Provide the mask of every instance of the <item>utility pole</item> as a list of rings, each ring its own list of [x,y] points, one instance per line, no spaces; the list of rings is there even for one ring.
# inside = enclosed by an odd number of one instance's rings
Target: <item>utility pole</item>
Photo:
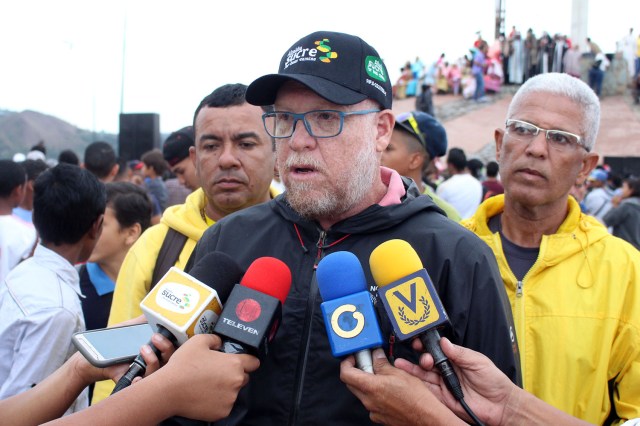
[[[126,49],[127,17],[126,10],[125,8],[124,19],[123,33],[122,56],[121,81],[120,105],[120,114],[124,113],[123,112],[124,93],[125,79],[125,71],[126,53]]]
[[[571,40],[573,45],[577,44],[581,46],[580,51],[583,52],[587,51],[586,40],[588,36],[588,8],[589,0],[572,0],[571,25]]]
[[[501,33],[505,33],[505,9],[504,4],[507,0],[496,0],[496,11],[495,26],[495,30],[494,39],[498,39]]]

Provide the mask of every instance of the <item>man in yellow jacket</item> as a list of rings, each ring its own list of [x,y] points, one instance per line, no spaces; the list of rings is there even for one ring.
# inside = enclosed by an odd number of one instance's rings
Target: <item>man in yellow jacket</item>
[[[489,245],[495,253],[512,307],[521,358],[524,388],[546,402],[574,416],[595,424],[640,417],[640,253],[627,243],[613,236],[594,218],[581,213],[578,203],[569,194],[572,184],[584,182],[599,160],[593,151],[600,119],[599,100],[585,83],[566,74],[548,73],[529,79],[514,96],[507,113],[506,128],[495,130],[496,148],[505,194],[493,197],[481,204],[475,215],[462,223]]]
[[[234,212],[266,201],[277,194],[269,188],[274,174],[274,157],[272,140],[265,131],[262,122],[262,109],[245,102],[246,86],[241,84],[228,84],[218,88],[202,100],[194,115],[195,144],[189,148],[189,155],[200,187],[188,196],[184,204],[169,207],[164,213],[159,224],[148,229],[129,250],[118,275],[109,320],[110,326],[143,314],[139,305],[154,283],[154,272],[161,261],[163,244],[179,245],[171,265],[184,269],[197,243],[206,229],[223,217]],[[93,402],[95,403],[109,395],[114,383],[100,382],[95,388]],[[190,165],[183,161],[175,161],[174,166],[182,165],[177,174],[189,185]],[[173,147],[166,147],[165,151],[172,151]]]

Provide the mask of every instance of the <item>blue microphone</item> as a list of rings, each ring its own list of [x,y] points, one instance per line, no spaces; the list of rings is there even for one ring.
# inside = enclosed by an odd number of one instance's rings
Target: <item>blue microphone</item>
[[[321,307],[332,352],[335,357],[340,357],[350,354],[355,353],[357,367],[364,371],[373,373],[373,365],[370,349],[381,346],[383,341],[375,311],[368,291],[364,271],[358,258],[352,252],[340,251],[328,255],[319,262],[316,273],[320,293],[324,301]]]

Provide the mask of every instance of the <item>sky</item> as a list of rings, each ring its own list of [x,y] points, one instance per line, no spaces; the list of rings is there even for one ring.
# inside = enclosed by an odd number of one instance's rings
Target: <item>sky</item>
[[[447,1],[405,0],[401,2],[332,0],[309,2],[301,0],[242,1],[198,0],[165,1],[129,0],[96,1],[92,0],[0,0],[0,108],[14,111],[33,110],[55,116],[87,130],[117,133],[119,113],[159,113],[161,132],[168,133],[191,123],[193,113],[201,99],[221,84],[238,82],[248,84],[261,75],[276,72],[282,55],[298,39],[316,30],[338,31],[358,35],[375,48],[386,63],[392,81],[396,81],[401,65],[418,56],[426,63],[432,63],[443,51],[450,60],[463,56],[476,38],[477,30],[489,41],[493,38],[496,0],[465,0]],[[634,26],[640,31],[640,0],[588,0],[588,34],[606,52],[614,52],[617,42]],[[570,34],[572,0],[503,0],[507,33],[513,25],[524,33],[530,26],[538,37],[544,31]]]

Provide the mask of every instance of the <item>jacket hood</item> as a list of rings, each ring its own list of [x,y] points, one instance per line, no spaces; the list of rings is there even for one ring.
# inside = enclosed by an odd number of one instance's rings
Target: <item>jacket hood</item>
[[[640,210],[640,197],[634,196],[632,197],[626,198],[621,201],[621,205],[622,204],[628,205]]]
[[[172,206],[166,209],[163,214],[160,222],[196,241],[200,239],[204,231],[202,213],[206,203],[206,199],[203,189],[199,188],[188,196],[184,204]]]
[[[568,212],[564,221],[554,235],[544,235],[540,247],[540,256],[537,262],[542,262],[547,266],[552,266],[579,252],[585,252],[590,247],[609,235],[608,231],[598,220],[591,216],[582,213],[576,200],[570,196],[567,202]],[[488,221],[492,217],[504,211],[504,193],[488,199],[481,204],[473,217],[460,223],[485,240],[493,238],[493,234],[488,226]]]
[[[402,176],[402,180],[406,193],[402,198],[400,204],[385,206],[377,204],[370,206],[361,212],[335,224],[331,227],[331,231],[346,234],[360,234],[387,229],[395,226],[406,219],[424,210],[432,210],[444,215],[446,214],[427,196],[422,196],[416,184],[410,179]],[[277,197],[273,205],[275,211],[289,221],[305,226],[312,226],[319,229],[317,222],[302,218],[287,202],[285,193]]]

